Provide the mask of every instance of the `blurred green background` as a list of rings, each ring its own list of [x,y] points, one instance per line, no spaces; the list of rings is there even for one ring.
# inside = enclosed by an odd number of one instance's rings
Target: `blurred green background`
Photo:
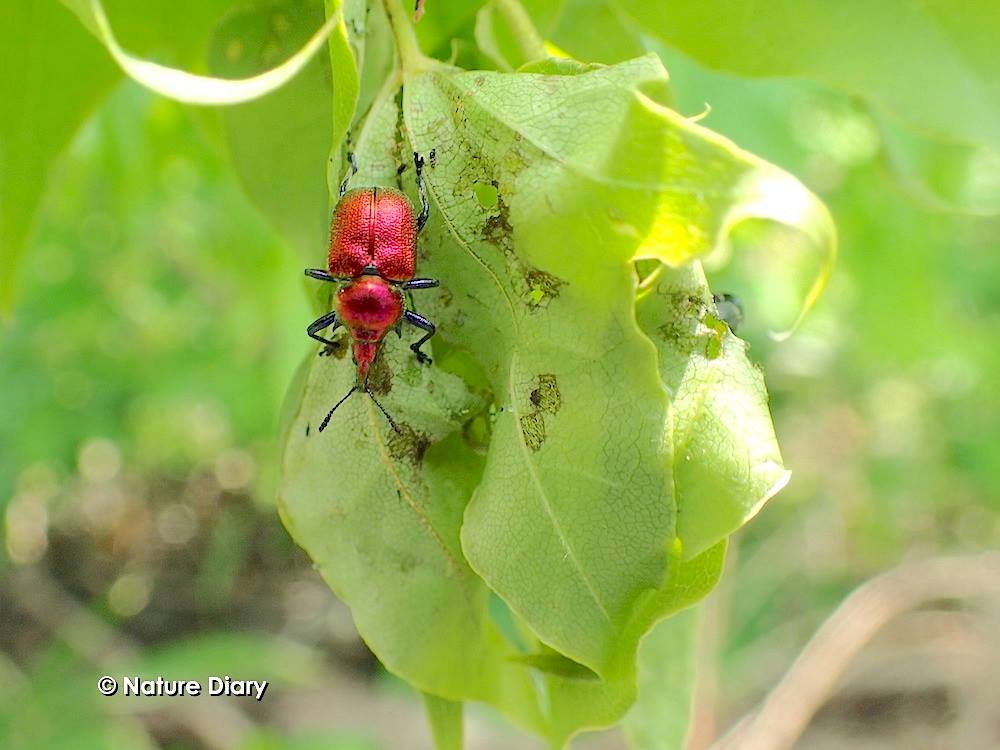
[[[0,332],[0,505],[4,513],[0,595],[0,748],[429,748],[417,697],[380,670],[353,630],[351,619],[286,535],[275,514],[277,422],[284,390],[310,345],[303,332],[311,311],[301,278],[302,259],[249,203],[222,146],[216,113],[167,102],[126,81],[113,84],[51,172],[17,280],[15,306]],[[760,699],[834,607],[860,582],[903,560],[995,548],[1000,537],[1000,219],[1000,164],[986,151],[960,162],[949,149],[918,141],[845,94],[801,79],[752,80],[709,71],[675,49],[655,45],[670,71],[679,110],[692,116],[710,107],[703,124],[792,172],[829,203],[841,235],[841,255],[827,291],[796,336],[778,345],[766,335],[797,301],[780,266],[788,238],[767,225],[743,225],[735,236],[731,263],[710,270],[715,290],[738,294],[745,306],[745,334],[767,375],[776,427],[793,480],[731,544],[729,573],[707,604],[693,747],[700,747]],[[996,675],[1000,619],[996,602],[972,613],[958,606],[914,613],[895,623],[868,648],[799,744],[804,748],[999,747]],[[101,700],[95,677],[120,669],[178,674],[221,671],[274,680],[267,701],[214,710],[211,718],[166,703]],[[470,748],[536,747],[486,714],[473,712]],[[580,747],[622,747],[616,733],[580,741]]]

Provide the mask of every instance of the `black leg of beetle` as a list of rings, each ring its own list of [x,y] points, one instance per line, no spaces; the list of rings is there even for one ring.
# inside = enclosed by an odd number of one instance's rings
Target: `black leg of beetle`
[[[330,274],[325,270],[310,268],[308,269],[304,269],[304,275],[319,280],[332,283],[349,281],[350,277],[337,277]]]
[[[416,327],[426,331],[426,335],[410,346],[411,349],[417,357],[419,362],[423,364],[430,364],[432,360],[426,353],[420,351],[420,347],[430,339],[436,332],[436,327],[432,322],[425,318],[410,310],[404,312],[405,320]]]
[[[405,282],[400,285],[403,290],[424,289],[438,287],[440,283],[438,279],[424,278],[416,278]]]
[[[331,332],[341,325],[341,322],[337,320],[336,312],[332,311],[317,319],[307,327],[307,334],[314,339],[326,345],[326,347],[320,352],[320,356],[326,356],[332,353],[332,351],[338,347],[337,343],[318,335],[318,332],[332,325]]]
[[[346,151],[346,157],[349,163],[349,169],[348,173],[340,184],[339,195],[342,198],[346,192],[349,181],[357,172],[358,168],[356,158],[353,151]]]
[[[421,202],[421,210],[417,220],[417,231],[419,235],[427,221],[429,216],[429,205],[426,188],[423,176],[424,158],[420,156],[417,152],[414,152],[414,162],[418,189]]]

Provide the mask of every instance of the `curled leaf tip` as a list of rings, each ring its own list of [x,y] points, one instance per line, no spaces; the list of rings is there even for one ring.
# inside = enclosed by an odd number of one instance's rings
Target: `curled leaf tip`
[[[793,176],[780,170],[771,168],[760,174],[754,174],[745,188],[746,200],[730,218],[727,223],[730,229],[744,219],[753,218],[771,220],[797,230],[804,236],[812,250],[820,255],[820,268],[791,325],[783,331],[769,332],[769,337],[776,341],[786,340],[795,332],[824,291],[835,262],[837,242],[835,224],[825,204]]]
[[[688,118],[688,121],[692,123],[699,123],[710,115],[712,111],[712,106],[707,102],[703,102],[703,110],[699,113]]]
[[[160,95],[185,103],[197,105],[233,105],[257,99],[278,89],[300,72],[325,42],[332,31],[342,20],[339,7],[300,49],[282,64],[252,77],[240,79],[227,79],[195,74],[140,58],[123,49],[115,37],[103,7],[98,0],[73,0],[69,5],[106,48],[111,56],[127,75],[140,84]]]

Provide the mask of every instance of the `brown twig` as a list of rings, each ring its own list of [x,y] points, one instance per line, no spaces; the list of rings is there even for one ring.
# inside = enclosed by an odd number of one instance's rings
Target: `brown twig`
[[[966,598],[1000,592],[1000,551],[971,556],[939,558],[903,564],[871,579],[851,593],[817,631],[784,676],[756,710],[745,716],[723,737],[712,746],[710,750],[786,750],[794,744],[853,659],[883,626],[895,617],[924,603],[945,598]]]

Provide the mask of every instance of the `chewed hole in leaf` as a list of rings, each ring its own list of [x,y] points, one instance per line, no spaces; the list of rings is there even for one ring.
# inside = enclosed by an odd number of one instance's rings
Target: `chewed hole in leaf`
[[[495,208],[498,204],[499,194],[495,184],[485,184],[477,182],[473,187],[473,192],[477,201],[481,207],[488,210]]]
[[[708,301],[700,296],[676,292],[669,296],[668,313],[669,317],[667,322],[658,327],[658,331],[662,339],[687,355],[699,354],[710,360],[717,359],[723,352],[724,342],[729,330],[727,323],[713,311]]]
[[[531,410],[520,418],[520,424],[526,445],[534,451],[540,450],[546,438],[546,427],[544,419],[544,413],[556,414],[562,406],[562,400],[556,376],[552,374],[542,374],[537,377],[528,394],[528,401],[531,405]]]
[[[719,357],[722,352],[724,337],[728,331],[728,327],[725,322],[710,312],[705,312],[702,322],[709,332],[706,334],[705,351],[706,358],[711,360]]]
[[[554,414],[558,412],[562,404],[561,397],[558,386],[556,376],[552,374],[543,374],[538,377],[538,387],[532,390],[529,397],[530,402],[539,410]]]
[[[493,244],[506,252],[513,251],[513,227],[510,222],[509,209],[501,195],[497,192],[495,207],[497,211],[486,220],[481,233],[484,240]]]
[[[543,416],[539,411],[534,411],[520,417],[520,425],[525,443],[531,450],[536,451],[540,450],[546,438],[545,425]]]
[[[567,282],[552,274],[537,268],[532,268],[525,275],[525,282],[527,286],[526,299],[528,307],[534,310],[547,307],[552,300],[559,297],[560,290]]]

